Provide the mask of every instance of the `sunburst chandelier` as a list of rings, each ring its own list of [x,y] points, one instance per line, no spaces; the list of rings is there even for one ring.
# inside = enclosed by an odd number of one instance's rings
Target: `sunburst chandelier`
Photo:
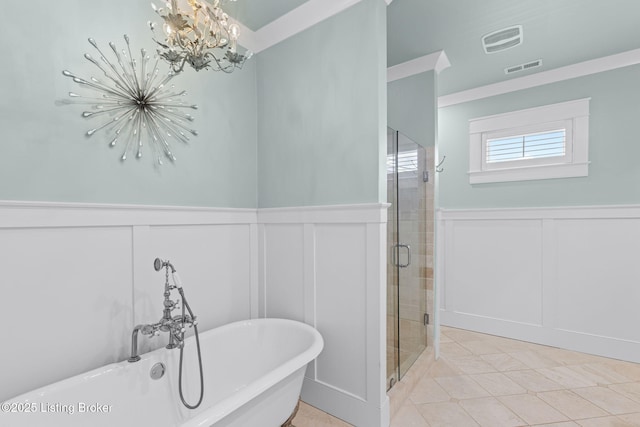
[[[231,22],[228,15],[222,9],[220,0],[211,0],[211,4],[204,0],[183,0],[192,10],[183,11],[178,6],[178,0],[169,0],[164,8],[158,8],[152,4],[155,11],[163,20],[164,42],[155,38],[155,23],[149,22],[150,27],[154,34],[154,39],[159,46],[158,54],[169,63],[173,72],[181,72],[187,63],[197,71],[210,68],[216,71],[222,71],[230,73],[237,68],[241,68],[247,59],[253,54],[248,50],[243,54],[238,52],[239,25]]]
[[[171,162],[176,160],[171,148],[171,142],[188,143],[190,134],[197,137],[197,132],[187,125],[195,119],[183,110],[197,109],[196,105],[188,104],[183,101],[184,91],[178,92],[169,83],[178,74],[170,70],[164,75],[160,73],[158,56],[152,63],[144,48],[140,52],[139,61],[135,59],[130,48],[129,37],[125,34],[126,50],[119,51],[114,43],[108,43],[116,60],[110,60],[102,51],[94,39],[90,38],[89,42],[98,53],[99,60],[87,53],[83,56],[99,69],[102,76],[85,79],[67,70],[63,71],[63,75],[70,78],[82,88],[90,90],[93,94],[68,93],[71,99],[61,102],[65,104],[83,104],[90,107],[81,114],[85,119],[94,121],[95,125],[85,133],[88,138],[103,130],[111,135],[109,145],[115,148],[123,139],[124,148],[121,160],[127,160],[127,153],[135,151],[136,158],[142,158],[143,140],[146,140],[158,163],[162,165],[162,158],[166,156]]]

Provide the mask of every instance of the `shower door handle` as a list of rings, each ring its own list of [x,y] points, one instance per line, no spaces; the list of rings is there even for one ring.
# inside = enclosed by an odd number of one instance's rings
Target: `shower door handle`
[[[404,244],[397,244],[395,245],[394,245],[392,254],[393,258],[393,264],[397,266],[397,267],[404,268],[408,267],[411,263],[411,249],[410,245]],[[405,248],[407,251],[407,260],[406,264],[403,264],[399,262],[399,256],[400,248]]]
[[[398,248],[405,248],[407,251],[407,263],[405,264],[400,263],[397,265],[401,268],[405,268],[408,267],[411,263],[411,248],[409,245],[405,244],[398,244]]]

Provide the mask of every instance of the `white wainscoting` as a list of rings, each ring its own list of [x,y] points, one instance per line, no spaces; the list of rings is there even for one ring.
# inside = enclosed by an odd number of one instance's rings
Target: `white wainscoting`
[[[323,352],[307,371],[302,397],[307,402],[358,426],[385,427],[389,426],[389,402],[386,395],[385,376],[386,293],[384,285],[386,281],[386,234],[387,204],[271,209],[263,209],[258,212],[260,252],[260,287],[259,316],[293,318],[315,326],[324,337],[325,345]]]
[[[554,208],[466,210],[438,210],[437,217],[438,286],[440,290],[440,316],[441,324],[640,363],[640,206],[602,206]]]
[[[199,319],[202,330],[258,315],[257,216],[255,209],[221,209],[96,205],[50,203],[0,202],[0,267],[2,271],[2,310],[5,327],[3,333],[4,350],[0,356],[0,401],[44,385],[114,362],[125,360],[130,352],[130,334],[135,324],[155,322],[161,317],[165,274],[153,271],[153,260],[157,257],[171,260],[181,275],[186,296]],[[139,340],[141,352],[166,344],[166,336],[150,339],[143,337]]]
[[[7,322],[3,336],[7,348],[0,356],[0,401],[106,364],[125,360],[130,354],[130,333],[136,324],[157,321],[161,316],[165,273],[153,271],[154,258],[170,259],[181,275],[187,299],[199,318],[201,331],[237,320],[269,316],[296,319],[315,326],[325,338],[325,349],[308,370],[302,399],[357,426],[388,427],[389,405],[385,387],[386,223],[386,204],[273,209],[232,209],[21,202],[0,202],[0,265],[2,269],[3,315]],[[167,337],[139,338],[140,353],[165,345]]]

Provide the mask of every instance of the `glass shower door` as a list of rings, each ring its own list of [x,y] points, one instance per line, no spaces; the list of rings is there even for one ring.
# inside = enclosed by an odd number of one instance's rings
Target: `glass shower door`
[[[426,315],[427,311],[426,261],[427,237],[426,217],[427,197],[425,183],[428,179],[425,149],[401,133],[388,129],[388,201],[391,205],[388,216],[388,242],[390,251],[388,258],[388,328],[387,368],[390,387],[403,376],[426,347],[427,343]]]
[[[425,149],[398,131],[397,168],[397,202],[398,244],[396,261],[399,279],[398,285],[399,349],[399,378],[402,378],[407,371],[426,347],[427,341],[425,315],[427,311],[427,304],[425,278],[423,272],[426,266],[426,196],[424,175],[426,160]]]

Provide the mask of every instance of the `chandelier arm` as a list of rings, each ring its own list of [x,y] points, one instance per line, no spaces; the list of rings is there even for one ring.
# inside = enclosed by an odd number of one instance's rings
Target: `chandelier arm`
[[[229,74],[229,73],[233,72],[234,67],[235,69],[235,64],[232,63],[225,58],[219,59],[212,53],[208,53],[214,60],[216,62],[218,69],[214,68],[215,71],[222,71]],[[226,61],[227,65],[224,65]]]
[[[211,57],[215,62],[217,66],[217,68],[213,67],[214,71],[219,71],[223,69],[221,62],[223,60],[218,59],[216,55],[214,53],[210,52],[209,52],[204,56],[209,57]]]
[[[186,57],[183,57],[181,63],[180,62],[180,67],[176,70],[177,69],[173,69],[176,74],[178,74],[182,72],[184,68],[184,66],[186,62]]]
[[[187,0],[191,8],[184,11],[179,9],[177,0],[170,0],[170,10],[153,8],[156,12],[165,22],[165,26],[169,26],[164,44],[154,39],[161,47],[158,51],[161,57],[168,62],[174,72],[182,72],[186,62],[197,71],[208,68],[218,71],[230,73],[237,68],[241,68],[243,63],[249,56],[241,55],[236,52],[236,47],[239,31],[237,24],[229,23],[228,16],[219,5],[217,0],[212,5],[202,0]],[[229,49],[224,58],[220,58],[211,51]],[[156,25],[150,24],[150,28],[153,32]]]

